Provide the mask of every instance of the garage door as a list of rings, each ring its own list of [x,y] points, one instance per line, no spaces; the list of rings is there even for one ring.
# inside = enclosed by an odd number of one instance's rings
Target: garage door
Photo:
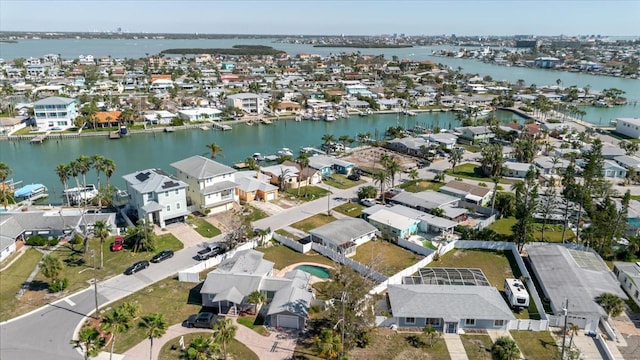
[[[279,327],[289,328],[293,328],[297,329],[298,327],[298,319],[296,316],[278,315],[277,318],[277,322]]]
[[[271,192],[272,193],[267,193],[267,201],[271,201],[275,199],[275,193]]]

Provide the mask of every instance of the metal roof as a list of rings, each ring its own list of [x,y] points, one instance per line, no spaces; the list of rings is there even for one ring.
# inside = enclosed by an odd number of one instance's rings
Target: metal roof
[[[447,285],[452,286],[492,286],[480,268],[432,268],[423,268],[419,270],[417,276],[403,277],[403,284]]]

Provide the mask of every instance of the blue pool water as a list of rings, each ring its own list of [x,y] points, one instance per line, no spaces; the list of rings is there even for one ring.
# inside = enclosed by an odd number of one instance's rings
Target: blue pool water
[[[323,267],[311,265],[302,265],[295,267],[294,270],[300,270],[322,279],[329,279],[330,275],[329,270]]]

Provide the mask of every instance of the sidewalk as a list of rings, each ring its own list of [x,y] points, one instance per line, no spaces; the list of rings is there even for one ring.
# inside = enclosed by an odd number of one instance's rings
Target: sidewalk
[[[446,344],[451,360],[468,360],[468,357],[461,340],[460,335],[456,334],[443,334],[443,338]]]

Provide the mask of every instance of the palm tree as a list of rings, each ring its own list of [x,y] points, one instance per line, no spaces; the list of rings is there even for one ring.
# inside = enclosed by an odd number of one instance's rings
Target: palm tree
[[[412,169],[408,174],[409,178],[412,180],[417,180],[419,178],[419,174],[417,170],[416,169]]]
[[[249,294],[248,299],[247,299],[249,303],[254,305],[254,313],[257,313],[258,309],[259,306],[266,301],[266,298],[265,294],[258,290],[256,290]]]
[[[450,152],[449,157],[449,161],[452,165],[452,172],[455,173],[455,167],[462,159],[463,152],[459,149],[455,149]]]
[[[105,338],[100,336],[100,332],[96,329],[92,327],[81,329],[78,335],[78,339],[71,341],[75,348],[80,348],[83,352],[84,359],[87,360],[92,357],[96,357],[105,344]]]
[[[284,192],[282,191],[286,191],[287,187],[288,181],[287,181],[289,177],[290,171],[289,169],[281,169],[281,172],[279,176],[278,174],[278,181],[279,191]]]
[[[514,340],[508,337],[504,336],[497,339],[492,347],[491,352],[495,360],[512,360],[517,359],[520,354],[520,352]]]
[[[320,334],[314,337],[313,342],[313,346],[318,354],[319,355],[324,358],[336,358],[342,348],[341,340],[339,335],[334,333],[331,329],[323,329]]]
[[[110,179],[116,169],[116,165],[114,161],[110,159],[105,159],[103,162],[103,168],[102,170],[105,174],[107,181],[107,187],[111,186],[110,185]]]
[[[402,169],[398,162],[394,159],[390,159],[387,163],[385,167],[387,168],[385,169],[389,176],[391,181],[391,186],[395,188],[395,175],[399,173],[401,173]]]
[[[110,355],[109,359],[111,360],[115,346],[116,338],[118,334],[126,331],[130,326],[131,318],[128,313],[119,307],[114,309],[103,317],[101,324],[101,329],[108,332],[112,335],[111,342],[110,351]]]
[[[264,241],[267,236],[271,231],[271,229],[269,228],[267,229],[257,229],[256,234],[260,239],[259,246],[263,246],[265,245],[265,241]]]
[[[334,143],[336,140],[333,134],[324,134],[321,139],[322,139],[324,145],[327,152],[332,152],[329,150],[331,150],[328,146],[330,145],[328,144]]]
[[[386,170],[381,170],[379,171],[374,173],[372,177],[375,184],[379,184],[380,188],[380,192],[382,199],[383,203],[385,203],[384,186],[388,183],[389,179],[389,175]]]
[[[47,278],[55,281],[60,274],[63,268],[63,264],[61,260],[55,256],[50,254],[48,254],[43,257],[41,262],[40,269],[43,275]]]
[[[569,322],[569,327],[571,335],[570,339],[569,348],[570,349],[571,349],[573,342],[573,340],[574,336],[578,334],[580,330],[580,327],[574,323],[572,321],[570,324]]]
[[[614,294],[610,293],[603,293],[596,298],[596,300],[602,307],[605,311],[609,317],[615,317],[621,315],[624,311],[625,307],[625,303],[621,298]]]
[[[150,360],[153,360],[153,339],[162,337],[166,333],[168,326],[167,322],[161,313],[152,313],[146,315],[142,317],[142,321],[139,323],[140,327],[146,329],[146,335],[150,342]]]
[[[497,197],[497,191],[498,183],[500,182],[501,178],[500,174],[492,177],[492,181],[494,185],[493,190],[492,199],[491,214],[493,214],[494,213],[496,197]]]
[[[70,174],[70,166],[67,164],[60,164],[56,166],[55,171],[65,190],[69,189],[68,188],[68,181]],[[70,205],[70,201],[68,192],[65,192],[66,197],[67,201],[67,204]]]
[[[105,157],[99,154],[96,154],[91,157],[92,165],[96,172],[97,182],[97,188],[101,190],[101,180],[100,176],[101,172],[103,172],[105,167],[104,163],[106,159]],[[101,197],[98,199],[99,203],[99,207],[101,210],[102,206],[102,201]]]
[[[111,226],[104,221],[99,220],[94,223],[94,234],[100,241],[100,269],[104,268],[103,267],[103,261],[104,243],[109,236],[111,232]]]
[[[89,157],[84,155],[80,155],[76,160],[78,168],[79,174],[83,175],[82,176],[83,181],[82,185],[86,188],[86,175],[90,170],[93,164],[92,163],[92,159]]]
[[[8,204],[8,196],[7,194],[8,188],[5,183],[7,179],[12,173],[13,172],[11,168],[6,163],[2,162],[0,162],[0,184],[2,191],[3,200],[5,209],[7,208]]]
[[[308,154],[302,152],[296,160],[296,163],[300,166],[300,170],[298,173],[298,180],[297,178],[298,185],[297,196],[301,195],[300,194],[300,186],[302,181],[303,171],[308,167],[310,162]]]
[[[222,148],[217,144],[216,143],[212,143],[207,145],[206,146],[209,151],[210,151],[210,155],[212,159],[216,159],[217,156],[222,152]]]
[[[213,338],[218,342],[222,343],[223,347],[224,359],[227,360],[227,345],[235,336],[237,330],[237,326],[233,325],[232,320],[227,318],[220,318],[213,326],[214,333]]]
[[[211,337],[198,336],[191,341],[187,350],[187,355],[189,360],[207,360],[212,358],[220,353],[220,349],[217,343],[215,343]]]
[[[251,170],[256,170],[258,164],[256,159],[252,157],[247,157],[244,162],[248,169]]]
[[[429,342],[429,347],[433,347],[433,342],[439,335],[438,331],[434,329],[432,325],[428,324],[430,325],[426,325],[423,329],[423,333],[427,338]]]

